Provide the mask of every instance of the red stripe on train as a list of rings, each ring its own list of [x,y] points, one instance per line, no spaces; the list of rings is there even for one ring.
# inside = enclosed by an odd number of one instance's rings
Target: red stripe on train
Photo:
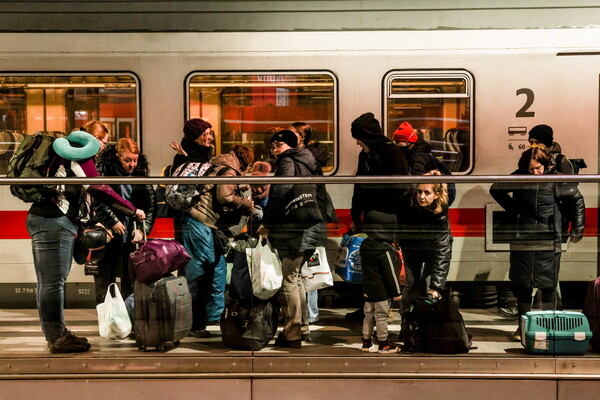
[[[449,210],[452,232],[454,237],[485,237],[485,210],[478,208],[453,208]],[[26,229],[26,221],[27,211],[0,211],[1,224],[0,235],[0,239],[30,239]],[[335,224],[328,224],[328,237],[341,237],[348,229],[351,222],[350,209],[340,209],[336,210],[339,222]],[[149,237],[158,238],[172,238],[174,233],[173,222],[172,218],[158,218]],[[585,236],[594,237],[598,234],[598,208],[587,208],[586,213]]]

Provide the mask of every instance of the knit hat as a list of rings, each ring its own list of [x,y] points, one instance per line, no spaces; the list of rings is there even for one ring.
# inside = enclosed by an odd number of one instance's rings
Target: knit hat
[[[412,143],[416,143],[418,139],[417,135],[412,126],[408,122],[404,121],[400,125],[395,131],[393,135],[394,140]]]
[[[195,140],[205,132],[208,129],[213,127],[210,123],[199,118],[195,118],[189,120],[185,122],[183,130],[185,138],[191,141]]]
[[[271,143],[276,142],[274,141],[282,142],[286,143],[288,145],[292,148],[293,148],[297,147],[298,143],[298,139],[296,134],[293,131],[289,130],[283,130],[274,134],[271,139]]]
[[[363,114],[352,122],[351,128],[352,138],[359,140],[372,139],[375,137],[382,135],[382,130],[379,121],[375,118],[373,113],[369,112]]]
[[[252,175],[255,176],[267,176],[271,171],[271,166],[268,162],[260,161],[256,161],[253,165],[252,171]]]
[[[551,127],[547,125],[536,125],[530,130],[529,135],[529,139],[535,139],[544,144],[548,148],[552,147],[553,139],[553,131]]]

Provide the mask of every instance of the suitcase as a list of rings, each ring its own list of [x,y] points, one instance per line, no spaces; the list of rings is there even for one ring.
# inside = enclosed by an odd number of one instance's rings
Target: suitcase
[[[592,335],[590,343],[594,352],[600,353],[600,282],[600,278],[597,278],[589,284],[583,308],[583,314],[587,317],[593,337]]]
[[[192,298],[185,277],[167,276],[147,285],[139,282],[134,282],[135,320],[135,327],[136,343],[139,350],[145,351],[150,347],[156,347],[159,351],[164,352],[176,347],[181,339],[188,336],[192,323]]]
[[[535,354],[545,354],[552,355],[561,354],[570,355],[585,354],[587,350],[592,334],[587,318],[580,312],[549,310],[551,311],[534,311],[528,312],[521,317],[521,342],[528,352]]]
[[[222,341],[225,346],[233,349],[258,351],[265,347],[274,336],[277,330],[278,324],[278,315],[276,307],[269,301],[254,300],[252,303],[248,302],[241,302],[234,298],[227,306],[221,318],[220,325],[222,336]]]

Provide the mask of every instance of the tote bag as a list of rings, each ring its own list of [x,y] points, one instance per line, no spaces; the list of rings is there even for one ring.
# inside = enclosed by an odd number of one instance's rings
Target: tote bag
[[[255,248],[246,248],[246,252],[248,259],[248,263],[250,267],[250,273],[252,284],[253,295],[262,300],[267,300],[274,296],[277,291],[281,288],[283,279],[281,262],[276,252],[268,241],[264,242],[260,241]]]
[[[333,286],[333,278],[327,259],[325,247],[320,246],[315,249],[315,251],[312,256],[302,265],[301,274],[305,290],[308,292],[328,287]]]

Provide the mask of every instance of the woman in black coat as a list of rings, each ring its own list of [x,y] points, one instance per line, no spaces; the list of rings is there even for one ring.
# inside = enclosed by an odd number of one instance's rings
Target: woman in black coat
[[[97,304],[103,302],[109,285],[114,282],[116,277],[121,277],[121,291],[123,298],[127,298],[133,291],[128,269],[129,254],[135,249],[133,242],[143,238],[143,228],[148,235],[153,227],[156,213],[156,196],[152,185],[122,185],[114,184],[110,186],[120,195],[131,202],[136,208],[146,211],[146,219],[138,224],[136,231],[133,225],[134,220],[101,204],[93,204],[97,215],[97,220],[105,226],[111,228],[114,237],[107,245],[104,259],[98,263],[98,275],[94,276]],[[103,176],[121,177],[134,176],[149,176],[149,166],[146,157],[140,153],[137,145],[133,140],[126,138],[121,138],[116,145],[107,146],[97,164],[98,173]]]
[[[401,207],[398,215],[399,227],[398,241],[401,248],[406,271],[407,283],[403,291],[402,306],[404,311],[410,304],[410,299],[419,296],[429,296],[433,298],[441,298],[441,292],[444,288],[450,265],[453,239],[448,218],[448,193],[446,184],[436,183],[434,184],[419,184]],[[441,175],[440,171],[433,171],[425,175]]]
[[[562,234],[562,212],[572,216],[569,235],[573,243],[577,242],[583,237],[585,205],[584,200],[576,185],[571,183],[532,183],[524,184],[496,183],[490,187],[490,194],[510,215],[515,227],[515,239],[510,245],[510,263],[509,278],[512,283],[516,297],[519,317],[531,309],[532,291],[535,287],[541,291],[543,310],[555,309],[555,291],[558,281],[560,265]],[[554,174],[550,169],[551,156],[549,152],[537,147],[525,150],[519,161],[519,168],[513,174],[531,175]],[[514,336],[517,340],[520,336],[519,328]]]

